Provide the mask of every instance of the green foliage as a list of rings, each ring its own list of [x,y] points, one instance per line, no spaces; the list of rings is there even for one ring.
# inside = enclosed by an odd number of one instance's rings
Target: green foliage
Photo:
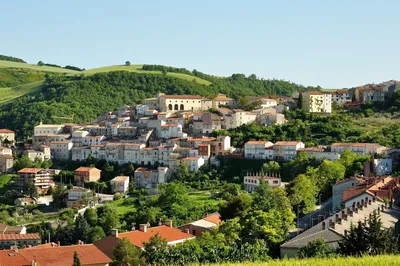
[[[147,263],[151,265],[156,265],[163,261],[167,250],[167,240],[161,237],[157,234],[153,235],[155,236],[150,237],[149,241],[143,244],[144,254],[143,254]]]
[[[263,164],[261,171],[262,172],[266,174],[269,173],[280,173],[281,168],[278,162],[273,161],[269,161],[269,162]]]
[[[53,201],[53,205],[58,208],[63,208],[66,206],[66,202],[65,201],[67,193],[67,189],[62,185],[57,185],[52,195]]]
[[[97,225],[98,219],[97,210],[94,208],[88,208],[84,213],[84,217],[89,224],[92,227]]]
[[[0,55],[0,60],[9,61],[22,63],[26,63],[25,61],[19,58],[13,57],[12,56]]]
[[[331,256],[333,252],[334,251],[330,250],[324,239],[318,239],[309,243],[305,246],[300,248],[298,254],[299,258],[309,258],[313,257],[322,258]]]
[[[99,226],[94,226],[96,227],[91,228],[89,235],[89,241],[90,243],[94,243],[96,241],[106,237],[106,233],[105,235],[103,228]]]
[[[27,69],[9,68],[0,68],[0,88],[3,87],[12,87],[27,83],[30,83],[38,81],[46,79],[45,78],[45,74],[44,72]]]
[[[81,215],[78,214],[75,220],[74,234],[74,238],[80,240],[84,242],[87,242],[89,239],[90,227],[88,223],[85,218]]]
[[[131,62],[130,61],[126,61],[125,64],[126,66],[130,66],[131,64]]]
[[[113,265],[118,266],[125,266],[127,265],[136,266],[140,265],[141,261],[140,258],[141,254],[141,250],[130,243],[130,241],[126,238],[121,238],[123,239],[119,240],[114,248],[113,253]]]
[[[73,262],[72,266],[80,266],[82,265],[79,258],[78,254],[75,250],[73,258]]]
[[[110,234],[112,229],[118,227],[120,223],[118,216],[117,210],[114,206],[110,204],[106,204],[102,209],[101,215],[99,215],[100,219],[100,224],[107,236],[108,235]]]

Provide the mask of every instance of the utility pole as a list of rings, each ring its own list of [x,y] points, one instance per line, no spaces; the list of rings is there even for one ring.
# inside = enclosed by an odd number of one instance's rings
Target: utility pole
[[[297,235],[299,235],[299,228],[300,230],[299,225],[299,221],[300,223],[299,218],[299,212],[300,204],[298,204],[297,207]]]

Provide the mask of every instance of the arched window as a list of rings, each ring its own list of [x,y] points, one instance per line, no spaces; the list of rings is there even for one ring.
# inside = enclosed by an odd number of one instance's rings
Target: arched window
[[[168,106],[168,110],[173,110],[172,105],[173,104],[169,104]]]
[[[174,106],[174,110],[178,110],[178,104],[175,104]]]
[[[180,106],[180,110],[184,110],[184,105],[182,103]]]

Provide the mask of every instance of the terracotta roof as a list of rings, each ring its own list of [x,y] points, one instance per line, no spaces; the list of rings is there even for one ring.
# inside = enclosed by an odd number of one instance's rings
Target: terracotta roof
[[[226,96],[218,96],[214,98],[214,100],[219,101],[232,101],[233,99]]]
[[[255,145],[260,145],[267,144],[267,141],[249,141],[246,143],[244,144]]]
[[[118,234],[118,238],[123,239],[121,238],[126,238],[133,244],[138,247],[143,247],[143,242],[148,242],[151,237],[157,234],[162,238],[164,238],[167,242],[171,242],[193,238],[193,235],[185,233],[173,227],[163,225],[155,227],[151,228],[148,228],[146,233],[138,230]]]
[[[166,124],[162,125],[162,127],[176,127],[181,125],[179,124]]]
[[[307,91],[303,92],[311,95],[322,95],[323,93],[319,91]]]
[[[198,95],[163,95],[160,97],[163,97],[167,99],[201,99],[204,98]]]
[[[221,221],[221,216],[219,214],[215,213],[216,214],[212,214],[202,219],[205,220],[209,222],[216,223],[214,224],[219,224]]]
[[[0,133],[13,133],[15,132],[7,129],[0,129]]]
[[[100,171],[100,170],[94,167],[80,167],[74,171],[77,172],[87,172],[91,171],[95,169],[99,171]]]
[[[136,169],[135,172],[157,172],[157,170],[154,170],[142,167],[140,167]]]
[[[299,144],[301,142],[299,141],[279,141],[275,143],[274,146],[294,146]]]
[[[12,240],[10,241],[17,240],[39,240],[41,239],[38,233],[32,233],[30,234],[0,234],[0,240]]]
[[[349,91],[345,89],[343,89],[335,91],[340,94],[347,94]]]
[[[323,148],[313,147],[310,147],[306,148],[301,148],[297,150],[300,151],[308,151],[319,152],[323,152],[324,150]]]
[[[114,178],[110,181],[121,182],[123,182],[127,180],[128,178],[129,180],[129,176],[118,176]]]
[[[113,261],[101,251],[97,247],[92,244],[88,245],[82,245],[66,246],[43,248],[30,248],[19,250],[20,254],[30,261],[36,260],[36,261],[40,266],[71,265],[73,264],[73,258],[75,250],[78,254],[81,264],[84,265],[107,264]]]
[[[0,253],[0,266],[31,266],[31,262],[18,252],[17,252],[13,250],[1,250]]]
[[[184,160],[187,161],[185,160],[190,161],[196,161],[200,158],[198,157],[187,157],[179,159],[182,160]]]
[[[40,168],[24,168],[20,170],[16,173],[37,173],[43,169]]]

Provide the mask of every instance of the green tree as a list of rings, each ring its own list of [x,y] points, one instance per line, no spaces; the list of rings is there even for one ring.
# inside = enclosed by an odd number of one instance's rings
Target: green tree
[[[125,64],[126,66],[130,66],[131,64],[131,62],[130,61],[126,61]]]
[[[29,180],[25,185],[24,189],[26,194],[27,194],[32,198],[36,198],[37,200],[38,196],[38,192],[33,180]]]
[[[322,191],[331,191],[331,185],[344,178],[346,169],[341,163],[337,161],[333,162],[333,161],[324,160],[320,166],[318,168],[318,172],[319,178],[316,180],[318,188]]]
[[[241,192],[237,195],[231,195],[226,197],[226,201],[222,203],[221,202],[220,211],[221,219],[224,220],[233,219],[231,218],[239,217],[243,216],[250,208],[252,203],[252,197],[246,192]]]
[[[62,185],[58,185],[54,191],[52,195],[53,201],[54,206],[55,206],[58,208],[64,208],[66,205],[65,199],[66,199],[67,192],[66,188]]]
[[[44,62],[42,61],[40,61],[37,63],[39,66],[43,66],[44,64]]]
[[[89,239],[90,227],[88,223],[85,218],[81,215],[78,214],[76,218],[75,219],[74,236],[75,242],[79,241],[80,240],[84,242],[87,242]]]
[[[97,225],[98,219],[97,210],[94,208],[88,208],[84,213],[84,217],[89,224],[89,225],[93,227]]]
[[[165,255],[167,248],[167,240],[161,237],[157,234],[153,235],[155,236],[150,237],[149,241],[144,243],[143,242],[144,256],[146,258],[146,262],[150,265],[157,265],[162,263],[165,259]]]
[[[141,261],[140,258],[142,253],[140,249],[136,247],[126,238],[122,238],[122,239],[118,241],[114,248],[113,253],[113,265],[118,266],[136,266],[140,265]]]
[[[315,257],[322,258],[330,256],[333,252],[334,251],[330,250],[324,239],[318,239],[308,243],[307,245],[300,248],[298,254],[299,258],[308,258]]]
[[[72,266],[80,266],[82,265],[79,258],[78,254],[75,250],[73,258],[73,262]]]
[[[114,205],[108,204],[107,204],[103,207],[103,211],[100,220],[100,224],[106,234],[108,235],[110,234],[112,229],[117,227],[119,226],[119,222],[118,213]]]
[[[302,212],[306,214],[312,211],[315,206],[316,201],[316,197],[318,193],[318,189],[316,185],[314,180],[305,174],[299,174],[294,180],[289,189],[289,198],[293,206],[301,204],[303,208]]]
[[[92,243],[98,240],[102,239],[106,237],[106,233],[105,235],[103,228],[99,226],[94,226],[96,227],[91,228],[89,235],[89,240],[88,242]]]
[[[264,174],[271,173],[279,173],[280,171],[280,164],[275,161],[269,161],[268,163],[264,163],[261,170]]]

